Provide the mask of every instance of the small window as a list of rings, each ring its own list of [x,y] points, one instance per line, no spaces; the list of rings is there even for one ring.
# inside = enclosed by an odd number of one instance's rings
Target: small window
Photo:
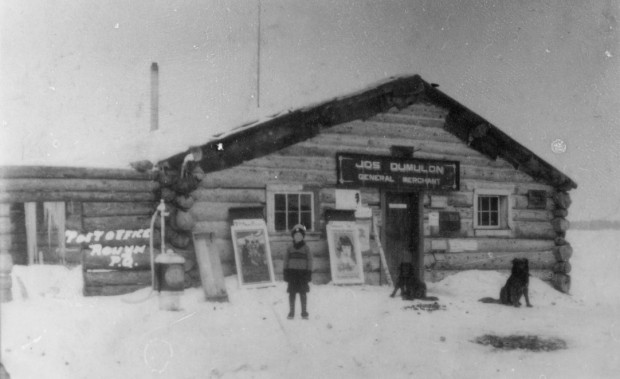
[[[314,201],[312,192],[297,192],[293,193],[273,193],[273,226],[275,231],[287,231],[297,224],[302,224],[309,230],[313,230],[314,214]]]
[[[499,220],[500,216],[500,209],[499,205],[500,201],[500,196],[491,196],[485,195],[478,197],[478,207],[477,211],[478,225],[480,227],[499,228],[500,226]]]
[[[507,230],[511,229],[511,217],[510,196],[513,191],[507,190],[476,190],[474,197],[474,228],[480,230]]]

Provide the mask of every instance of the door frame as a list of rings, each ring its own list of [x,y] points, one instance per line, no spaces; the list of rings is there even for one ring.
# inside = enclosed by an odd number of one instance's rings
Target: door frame
[[[418,237],[417,256],[412,256],[412,262],[416,269],[417,278],[424,283],[424,202],[425,192],[421,191],[402,190],[392,189],[381,189],[380,194],[381,217],[382,221],[381,234],[381,239],[387,247],[386,227],[385,229],[387,218],[387,193],[412,194],[417,197],[417,203],[418,231],[417,229]]]

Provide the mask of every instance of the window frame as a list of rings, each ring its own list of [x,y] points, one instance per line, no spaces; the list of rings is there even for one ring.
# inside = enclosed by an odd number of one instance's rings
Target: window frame
[[[513,189],[483,189],[474,189],[473,214],[473,227],[476,235],[487,235],[491,236],[495,235],[502,236],[508,236],[511,234],[513,227],[513,217],[512,212],[514,199],[513,198]],[[498,225],[483,225],[479,222],[480,210],[479,212],[480,199],[487,197],[496,197],[498,200]]]
[[[271,233],[288,233],[290,229],[295,225],[288,225],[286,230],[276,230],[275,220],[276,210],[275,201],[276,195],[284,195],[288,207],[288,195],[310,195],[310,216],[311,218],[310,225],[305,225],[308,233],[316,231],[316,213],[317,207],[316,200],[317,198],[316,193],[313,189],[305,188],[300,185],[278,185],[276,186],[268,186],[266,191],[267,215],[267,219],[268,231]],[[288,210],[287,210],[286,222],[288,224]]]

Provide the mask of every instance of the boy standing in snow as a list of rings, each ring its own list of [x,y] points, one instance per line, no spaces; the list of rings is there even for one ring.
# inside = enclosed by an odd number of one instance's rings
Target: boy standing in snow
[[[307,292],[309,292],[309,283],[311,279],[312,267],[312,255],[304,240],[306,229],[303,225],[299,224],[294,226],[291,232],[293,240],[293,245],[289,246],[284,256],[284,279],[288,284],[287,292],[289,293],[289,301],[290,311],[288,315],[288,319],[294,318],[296,295],[299,292],[302,311],[301,315],[303,319],[308,319],[307,304]]]

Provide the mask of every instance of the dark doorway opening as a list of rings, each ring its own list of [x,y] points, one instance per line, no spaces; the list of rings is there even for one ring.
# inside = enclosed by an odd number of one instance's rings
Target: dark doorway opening
[[[421,194],[412,192],[384,192],[382,204],[384,219],[383,238],[385,242],[385,254],[389,270],[393,280],[397,280],[399,264],[403,262],[411,262],[414,266],[418,279],[423,280],[423,224],[422,213]]]

